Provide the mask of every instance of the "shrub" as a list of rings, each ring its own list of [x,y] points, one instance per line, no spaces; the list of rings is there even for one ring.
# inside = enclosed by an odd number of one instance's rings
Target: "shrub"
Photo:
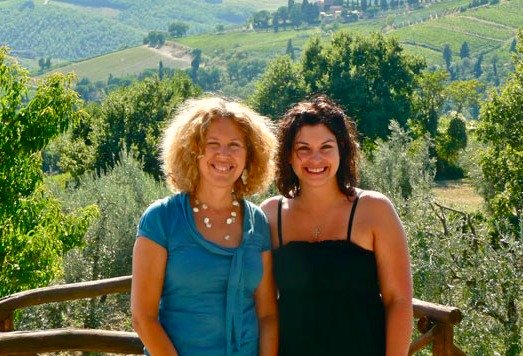
[[[96,204],[100,211],[100,218],[91,225],[86,235],[83,247],[74,249],[67,253],[64,259],[64,276],[58,283],[70,283],[102,279],[131,274],[132,253],[138,220],[146,207],[156,199],[169,195],[167,188],[142,171],[141,164],[126,153],[121,153],[119,161],[112,170],[98,178],[90,174],[83,176],[78,187],[65,190],[55,186],[54,191],[68,208],[74,208],[88,204]],[[98,298],[54,305],[49,305],[28,309],[19,317],[17,329],[28,328],[79,326],[93,328],[130,329],[129,295],[124,294],[105,298]]]

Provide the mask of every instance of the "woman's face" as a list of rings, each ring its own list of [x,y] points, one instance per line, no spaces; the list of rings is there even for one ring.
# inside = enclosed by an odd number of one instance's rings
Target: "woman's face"
[[[290,162],[295,173],[300,181],[302,187],[307,185],[320,186],[336,180],[336,175],[340,162],[340,157],[336,137],[326,126],[322,124],[316,125],[306,125],[301,127],[298,131],[294,139]]]
[[[209,185],[219,187],[229,187],[232,189],[234,183],[240,176],[246,164],[247,152],[247,148],[244,135],[236,124],[232,120],[224,118],[219,118],[212,121],[208,128],[206,136],[203,143],[204,147],[203,155],[199,159],[198,164],[200,176],[200,185]]]

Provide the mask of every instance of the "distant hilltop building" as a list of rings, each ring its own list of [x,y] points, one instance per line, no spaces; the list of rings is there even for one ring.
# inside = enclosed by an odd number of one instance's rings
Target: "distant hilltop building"
[[[315,2],[318,4],[323,4],[325,6],[330,6],[334,4],[334,0],[319,0]]]
[[[315,3],[320,7],[320,19],[322,23],[326,23],[330,22],[334,20],[340,20],[344,22],[353,22],[357,20],[362,17],[362,13],[357,10],[353,10],[349,11],[340,5],[332,5],[333,0],[320,0]]]
[[[314,3],[317,4],[320,11],[324,11],[334,4],[334,0],[319,0]]]

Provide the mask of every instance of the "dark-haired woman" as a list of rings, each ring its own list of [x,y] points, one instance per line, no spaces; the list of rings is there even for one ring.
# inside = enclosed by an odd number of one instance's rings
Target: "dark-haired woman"
[[[278,137],[280,145],[277,157],[276,185],[282,196],[270,198],[262,204],[271,226],[274,251],[274,272],[279,293],[280,337],[280,356],[297,355],[408,355],[412,324],[412,285],[408,249],[405,234],[397,214],[389,199],[380,193],[356,188],[358,177],[358,147],[354,125],[339,106],[325,96],[319,96],[311,100],[299,103],[288,111],[280,123]]]

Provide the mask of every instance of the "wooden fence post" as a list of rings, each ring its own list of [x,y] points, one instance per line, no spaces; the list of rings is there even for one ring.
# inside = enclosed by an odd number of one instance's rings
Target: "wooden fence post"
[[[454,351],[453,336],[453,325],[446,323],[438,323],[435,327],[435,336],[433,342],[433,356],[452,356]]]
[[[0,320],[0,332],[7,332],[12,331],[14,330],[13,313],[11,312],[2,320]]]

